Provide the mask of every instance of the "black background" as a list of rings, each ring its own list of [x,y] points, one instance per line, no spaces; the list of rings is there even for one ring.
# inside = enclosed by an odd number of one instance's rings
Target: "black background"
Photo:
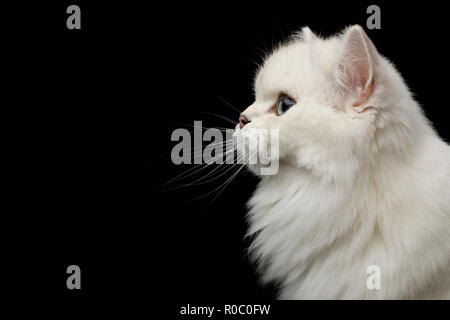
[[[7,231],[13,231],[4,244],[13,257],[3,263],[12,270],[6,277],[13,282],[16,294],[43,298],[74,309],[115,301],[140,305],[150,300],[165,308],[168,318],[175,317],[180,304],[263,302],[275,298],[276,288],[259,286],[254,266],[249,263],[246,253],[248,242],[243,240],[246,229],[245,205],[258,180],[249,174],[241,174],[210,204],[216,193],[194,202],[188,201],[219,187],[230,175],[204,185],[167,191],[162,185],[190,166],[174,166],[170,160],[172,130],[181,126],[191,129],[194,120],[202,120],[205,127],[233,127],[226,121],[203,112],[211,112],[237,120],[239,114],[224,103],[221,98],[243,111],[252,101],[252,79],[262,54],[293,32],[307,25],[316,33],[325,36],[338,32],[347,25],[360,24],[365,27],[369,2],[278,2],[269,4],[258,2],[163,3],[88,1],[57,1],[20,5],[4,14],[14,13],[14,19],[8,26],[7,66],[11,68],[4,91],[11,96],[6,121],[6,143],[11,149],[7,173],[11,175],[5,195],[9,202]],[[441,136],[448,141],[450,137],[448,122],[448,84],[444,77],[448,72],[446,40],[448,36],[446,13],[439,2],[422,4],[374,2],[381,7],[381,30],[366,30],[380,52],[396,65]],[[66,267],[72,264],[80,265],[82,272],[82,291],[66,289]],[[66,7],[77,3],[81,8],[82,30],[66,29]]]

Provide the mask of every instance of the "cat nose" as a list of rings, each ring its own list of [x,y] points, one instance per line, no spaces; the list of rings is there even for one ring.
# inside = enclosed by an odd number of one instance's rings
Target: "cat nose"
[[[251,121],[247,119],[244,115],[240,115],[239,120],[239,127],[242,129],[247,123],[251,122]]]

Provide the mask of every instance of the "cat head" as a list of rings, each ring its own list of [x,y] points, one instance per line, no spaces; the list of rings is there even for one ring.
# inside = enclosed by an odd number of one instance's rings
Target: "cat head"
[[[279,131],[279,153],[280,169],[285,166],[308,170],[321,177],[351,179],[363,166],[375,161],[380,152],[398,152],[409,143],[411,131],[414,127],[414,117],[420,114],[420,110],[412,98],[402,78],[389,61],[380,55],[372,42],[360,26],[351,26],[338,35],[327,39],[321,39],[308,28],[304,28],[288,42],[278,47],[265,60],[258,72],[254,82],[254,91],[255,101],[240,116],[236,134],[247,134],[252,136],[254,129],[274,129]],[[241,153],[252,153],[251,147],[237,145]],[[258,174],[258,164],[249,167]],[[269,147],[270,139],[264,144]]]

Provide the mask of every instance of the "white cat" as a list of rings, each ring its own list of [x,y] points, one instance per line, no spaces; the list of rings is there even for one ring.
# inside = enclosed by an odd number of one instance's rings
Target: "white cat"
[[[360,26],[352,26],[339,35],[328,39],[321,39],[305,28],[288,43],[277,48],[264,62],[258,73],[254,84],[255,102],[242,113],[236,133],[244,133],[251,128],[279,129],[280,159],[278,174],[263,177],[249,204],[249,234],[254,237],[251,251],[261,266],[263,280],[279,283],[281,299],[450,299],[450,147],[439,138],[393,65],[379,53]],[[369,290],[367,268],[372,265],[380,267],[380,289]],[[239,153],[252,152],[241,147]],[[250,165],[256,173],[258,165]]]

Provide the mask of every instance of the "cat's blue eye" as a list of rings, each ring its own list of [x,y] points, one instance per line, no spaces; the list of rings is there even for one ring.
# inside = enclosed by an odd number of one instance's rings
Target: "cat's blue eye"
[[[277,114],[280,116],[286,112],[293,106],[297,103],[296,102],[288,96],[284,95],[279,98],[277,102]]]

